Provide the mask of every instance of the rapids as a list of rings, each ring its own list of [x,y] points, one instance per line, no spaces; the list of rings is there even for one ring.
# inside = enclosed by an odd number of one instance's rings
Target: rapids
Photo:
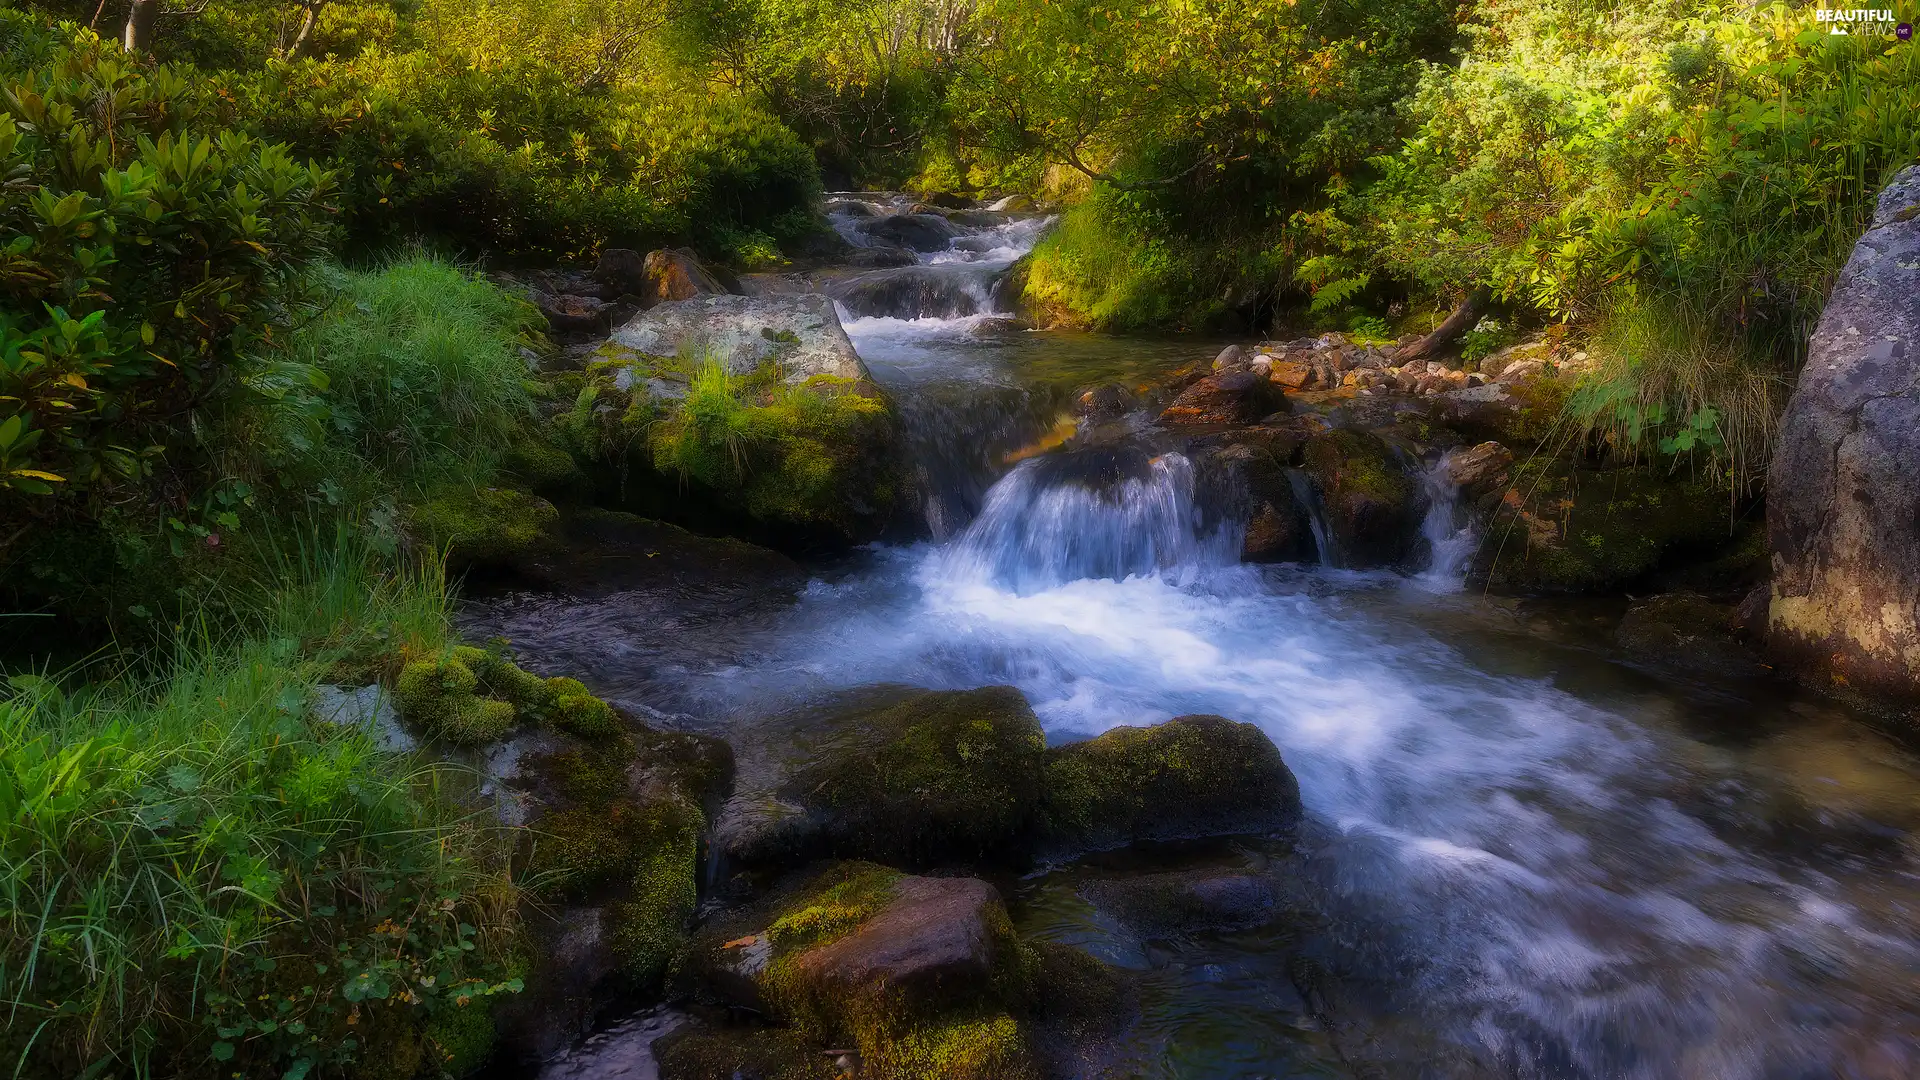
[[[1191,845],[1093,858],[1015,883],[1009,898],[1023,931],[1081,945],[1142,975],[1143,1020],[1112,1054],[1116,1075],[1166,1077],[1383,1076],[1762,1080],[1920,1077],[1920,763],[1836,704],[1780,685],[1650,670],[1623,659],[1606,638],[1609,604],[1512,602],[1461,590],[1460,569],[1477,540],[1436,467],[1429,476],[1431,569],[1417,576],[1237,564],[1238,532],[1206,514],[1187,459],[1141,442],[1021,455],[1055,428],[1076,387],[1158,371],[1209,351],[1204,345],[1033,333],[980,336],[986,315],[849,317],[848,332],[912,425],[933,540],[871,549],[811,570],[807,585],[742,601],[735,591],[569,598],[525,594],[475,602],[464,615],[471,633],[507,635],[531,663],[580,671],[621,705],[688,728],[749,738],[753,722],[821,696],[884,681],[947,689],[1006,683],[1023,690],[1056,742],[1198,712],[1259,724],[1298,775],[1310,821],[1296,841]],[[1152,938],[1117,924],[1081,897],[1089,880],[1192,864],[1249,868],[1282,882],[1284,915],[1259,930]],[[1007,252],[978,244],[921,256],[920,268],[966,275]]]

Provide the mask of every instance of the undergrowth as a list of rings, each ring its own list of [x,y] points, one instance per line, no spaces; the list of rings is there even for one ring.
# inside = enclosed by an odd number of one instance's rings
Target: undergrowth
[[[70,690],[57,679],[15,673],[0,699],[0,1001],[8,1014],[0,1049],[8,1075],[320,1076],[349,1074],[360,1061],[379,1068],[357,1074],[408,1076],[441,1053],[444,1033],[467,1030],[490,997],[519,988],[505,973],[514,891],[495,826],[460,809],[458,772],[380,748],[370,731],[322,724],[307,715],[314,687],[336,663],[448,637],[438,566],[395,573],[360,538],[342,532],[290,546],[286,565],[245,609],[258,615],[233,632],[193,626],[161,662]]]

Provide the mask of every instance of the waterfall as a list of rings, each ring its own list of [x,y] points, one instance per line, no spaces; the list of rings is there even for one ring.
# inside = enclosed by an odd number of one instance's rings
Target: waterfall
[[[985,584],[1027,595],[1083,579],[1121,580],[1155,574],[1185,577],[1195,570],[1237,563],[1242,527],[1225,522],[1207,531],[1196,495],[1194,467],[1183,455],[1171,452],[1150,456],[1144,448],[1125,446],[1058,453],[1024,461],[989,491],[980,514],[941,555],[941,575],[949,580]]]
[[[1443,591],[1454,591],[1462,588],[1465,570],[1477,547],[1478,537],[1470,516],[1460,502],[1458,486],[1452,478],[1450,465],[1453,451],[1448,451],[1423,473],[1423,482],[1429,506],[1422,525],[1422,537],[1431,551],[1429,565],[1418,577],[1419,581],[1430,588]]]

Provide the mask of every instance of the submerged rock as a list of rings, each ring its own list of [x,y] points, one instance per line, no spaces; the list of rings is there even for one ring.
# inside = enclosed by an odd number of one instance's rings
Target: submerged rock
[[[1736,608],[1692,593],[1674,593],[1633,603],[1615,631],[1615,642],[1639,660],[1661,667],[1742,677],[1754,677],[1766,674],[1758,656],[1734,639]]]
[[[1152,933],[1182,933],[1206,930],[1240,930],[1260,925],[1272,917],[1278,905],[1278,892],[1272,880],[1256,874],[1215,869],[1206,869],[1106,879],[1089,883],[1080,890],[1085,898],[1137,930]]]
[[[1873,224],[1857,244],[1828,301],[1784,417],[1767,487],[1768,527],[1774,554],[1768,642],[1770,653],[1790,664],[1838,683],[1920,699],[1920,474],[1920,166],[1907,168],[1881,195]]]

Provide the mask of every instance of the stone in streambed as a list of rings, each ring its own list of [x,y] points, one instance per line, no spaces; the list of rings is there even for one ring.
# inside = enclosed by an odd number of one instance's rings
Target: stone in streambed
[[[968,691],[917,693],[901,701],[843,717],[844,728],[855,733],[838,752],[802,770],[787,787],[789,797],[806,805],[819,825],[823,845],[833,853],[925,865],[948,860],[991,861],[1019,847],[1039,796],[1045,743],[1037,718],[1019,691],[1007,686]]]
[[[1257,874],[1211,869],[1108,879],[1089,883],[1080,890],[1083,897],[1133,928],[1150,933],[1181,933],[1205,930],[1238,930],[1260,925],[1272,917],[1279,901],[1274,882]]]
[[[1034,713],[1016,689],[993,687],[964,692],[882,689],[871,704],[856,704],[820,717],[783,717],[777,728],[798,743],[792,748],[764,746],[743,750],[742,784],[719,813],[713,840],[734,869],[776,869],[823,856],[878,859],[908,866],[956,865],[1010,867],[1024,866],[1035,853],[1101,848],[1129,842],[1271,831],[1289,826],[1300,814],[1297,786],[1273,744],[1256,728],[1215,717],[1182,717],[1152,728],[1121,728],[1085,742],[1048,750]]]
[[[1330,544],[1338,565],[1354,568],[1384,567],[1401,562],[1410,553],[1420,525],[1419,492],[1390,446],[1373,433],[1349,428],[1332,430],[1308,439],[1302,451],[1302,466],[1324,511]]]
[[[1731,523],[1713,508],[1724,506],[1726,493],[1709,479],[1674,474],[1660,467],[1640,466],[1590,470],[1538,457],[1520,469],[1496,511],[1489,534],[1498,540],[1483,546],[1474,574],[1485,577],[1492,590],[1509,593],[1592,593],[1621,589],[1654,573],[1680,556],[1712,550],[1727,543]]]
[[[1634,602],[1615,631],[1615,642],[1638,660],[1661,667],[1736,676],[1757,677],[1767,673],[1757,656],[1734,639],[1735,608],[1693,593],[1675,593]]]
[[[675,358],[689,351],[719,359],[734,376],[748,376],[769,363],[777,368],[784,381],[797,384],[820,374],[865,383],[871,376],[843,330],[830,298],[820,294],[756,296],[712,295],[661,304],[639,315],[612,335],[610,363],[619,366],[621,349],[643,357]],[[616,381],[623,390],[631,388],[645,373]]]
[[[1455,451],[1447,458],[1447,478],[1469,502],[1475,502],[1504,490],[1510,478],[1513,453],[1499,443],[1489,441],[1468,448]]]
[[[1250,370],[1237,369],[1206,376],[1186,388],[1162,413],[1156,423],[1162,426],[1225,426],[1252,423],[1284,406],[1284,399],[1275,391],[1272,382]]]
[[[1047,762],[1042,816],[1050,846],[1081,850],[1135,842],[1271,832],[1293,827],[1302,811],[1297,782],[1270,739],[1256,727],[1215,716],[1183,716],[1152,727],[1120,727],[1087,741],[1056,748]]]
[[[883,218],[863,222],[859,228],[869,237],[887,244],[908,248],[925,254],[943,250],[960,231],[943,217],[929,214],[895,214]]]

